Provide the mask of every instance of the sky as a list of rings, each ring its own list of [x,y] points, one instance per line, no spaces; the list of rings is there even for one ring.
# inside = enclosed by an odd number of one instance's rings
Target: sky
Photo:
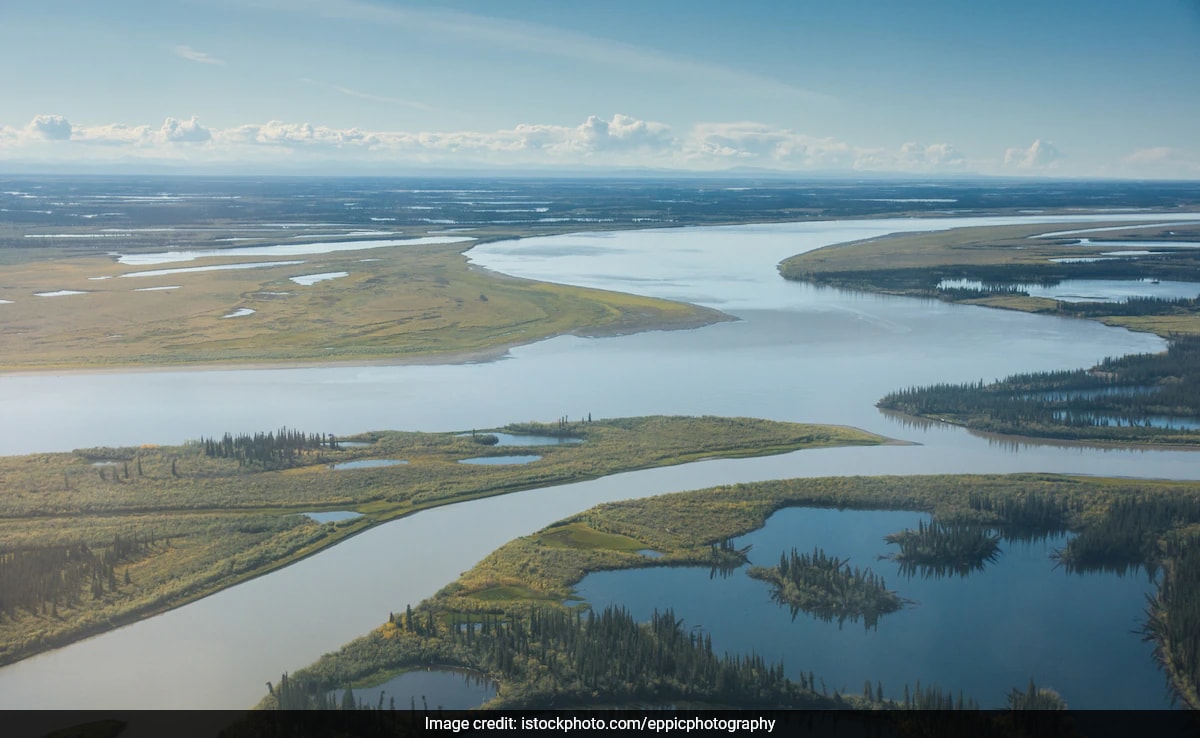
[[[771,170],[794,175],[987,175],[1200,179],[1200,0],[1013,0],[977,3],[940,0],[684,0],[577,2],[558,0],[3,0],[0,4],[0,65],[9,70],[0,84],[0,171],[177,171],[400,175],[433,171],[605,173],[617,170],[722,172]]]

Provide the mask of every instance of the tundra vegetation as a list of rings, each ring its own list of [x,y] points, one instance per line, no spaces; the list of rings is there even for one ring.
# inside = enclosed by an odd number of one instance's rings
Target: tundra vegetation
[[[716,457],[764,455],[811,447],[881,443],[886,439],[853,429],[738,418],[653,416],[640,418],[516,424],[505,432],[567,436],[583,442],[539,447],[540,461],[517,465],[472,465],[456,463],[464,458],[504,454],[506,449],[480,445],[469,434],[380,431],[343,438],[288,429],[204,439],[179,446],[104,448],[0,458],[0,663],[6,663],[166,610],[304,557],[377,524],[443,504],[593,478],[617,472]],[[360,517],[320,525],[299,513],[336,510],[355,511]],[[333,463],[403,458],[405,465],[337,470]]]
[[[0,289],[8,327],[0,369],[100,368],[121,366],[396,360],[494,352],[558,334],[608,335],[650,329],[688,328],[729,319],[724,314],[707,308],[626,294],[514,278],[469,266],[463,254],[474,242],[402,246],[312,255],[302,264],[129,278],[123,275],[149,270],[117,263],[105,255],[23,263],[5,267],[5,283]],[[227,255],[194,259],[181,266],[266,262],[264,257]],[[294,275],[342,271],[348,276],[302,287],[289,280]],[[36,291],[73,290],[84,293],[54,298],[31,297]],[[226,318],[242,307],[254,313]],[[145,292],[147,287],[179,287]]]
[[[1200,638],[1196,637],[1200,602],[1194,595],[1200,537],[1200,492],[1190,483],[1027,474],[816,478],[742,484],[601,505],[506,544],[428,600],[393,614],[378,628],[281,681],[262,701],[260,707],[324,707],[330,691],[350,684],[367,688],[407,669],[440,666],[472,669],[498,682],[498,693],[485,707],[701,703],[729,706],[927,706],[940,708],[974,704],[941,689],[904,689],[905,700],[884,700],[882,684],[853,696],[826,690],[821,679],[798,664],[787,665],[800,679],[788,680],[778,666],[747,655],[715,656],[707,637],[685,629],[669,611],[636,626],[622,610],[591,611],[574,598],[573,586],[592,571],[664,566],[722,567],[746,556],[728,541],[762,526],[773,512],[785,507],[918,510],[932,513],[935,521],[992,530],[1004,539],[1023,539],[1068,530],[1078,533],[1059,556],[1073,570],[1140,568],[1160,573],[1158,596],[1148,605],[1146,631],[1177,695],[1193,707],[1200,673]],[[1054,693],[1032,686],[1006,695],[1012,707],[1062,705]],[[833,577],[846,572],[839,561],[826,557],[824,569]]]
[[[966,304],[1092,319],[1111,325],[1168,336],[1200,333],[1200,302],[1193,300],[1132,299],[1122,302],[1070,302],[1031,296],[1020,287],[1026,284],[1053,284],[1072,279],[1169,280],[1200,283],[1200,248],[1164,248],[1154,253],[1123,258],[1104,257],[1115,248],[1109,242],[1135,240],[1187,244],[1200,241],[1200,227],[1183,225],[1108,231],[1087,240],[1074,236],[1037,238],[1057,227],[1044,224],[960,228],[934,233],[900,234],[821,248],[786,259],[778,266],[782,277],[855,290],[937,299]],[[945,281],[964,280],[982,283],[979,289],[946,288]],[[1071,223],[1071,231],[1113,225],[1109,223]]]

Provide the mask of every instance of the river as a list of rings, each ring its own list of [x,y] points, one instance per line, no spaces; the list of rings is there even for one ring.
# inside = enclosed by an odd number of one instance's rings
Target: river
[[[823,245],[896,232],[1009,222],[1088,222],[1088,218],[1007,218],[870,220],[585,234],[486,244],[468,252],[474,262],[506,273],[699,302],[725,311],[740,319],[695,330],[599,338],[564,336],[513,349],[502,361],[462,365],[350,366],[252,370],[15,374],[0,377],[0,402],[5,409],[0,453],[13,454],[101,445],[175,443],[205,435],[287,426],[341,434],[379,428],[449,430],[492,427],[514,421],[655,414],[718,414],[853,425],[920,445],[812,450],[768,458],[709,461],[449,506],[380,526],[305,561],[148,620],[0,669],[0,708],[220,708],[253,705],[282,671],[294,670],[428,596],[501,543],[600,502],[724,483],[785,477],[849,474],[1040,471],[1191,479],[1200,476],[1196,456],[1184,451],[1137,451],[997,442],[948,427],[910,425],[877,412],[873,402],[891,389],[930,382],[990,380],[1013,372],[1077,368],[1111,355],[1160,350],[1163,340],[1090,322],[894,297],[871,296],[783,281],[774,270],[779,259]]]

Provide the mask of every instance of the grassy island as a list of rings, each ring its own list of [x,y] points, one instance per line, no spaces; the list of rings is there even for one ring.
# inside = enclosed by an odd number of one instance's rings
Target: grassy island
[[[565,436],[582,441],[536,447],[541,458],[531,463],[477,465],[457,463],[466,458],[506,454],[506,448],[479,443],[488,433],[371,432],[340,439],[288,430],[206,439],[179,446],[80,449],[74,452],[0,458],[0,663],[6,663],[169,609],[305,557],[382,522],[449,503],[594,478],[618,472],[717,457],[754,456],[822,446],[881,443],[886,439],[853,429],[739,418],[654,416],[640,418],[515,424],[504,429],[508,433]],[[320,524],[302,513],[349,512],[349,519]]]
[[[806,673],[803,664],[788,664],[803,674],[798,681],[786,680],[776,666],[746,655],[716,658],[705,636],[683,630],[670,612],[657,615],[650,624],[633,625],[621,609],[585,614],[572,589],[588,572],[662,566],[722,567],[744,552],[733,551],[728,539],[762,527],[773,512],[786,507],[922,510],[935,518],[998,529],[1005,538],[1026,538],[1047,530],[1079,532],[1062,554],[1080,567],[1165,567],[1161,596],[1148,610],[1148,632],[1159,644],[1159,655],[1178,694],[1193,705],[1200,672],[1200,641],[1195,637],[1196,599],[1185,584],[1194,580],[1197,538],[1183,535],[1200,527],[1200,493],[1192,483],[1020,474],[797,479],[735,485],[601,505],[504,545],[428,600],[395,614],[373,631],[288,677],[286,693],[274,688],[260,706],[317,707],[332,688],[377,685],[398,672],[425,666],[453,666],[480,671],[499,683],[498,695],[487,707],[653,704],[686,701],[741,707],[750,705],[819,706],[833,704],[869,706],[878,702],[882,688],[855,698],[821,689],[819,676]],[[936,696],[909,705],[945,708],[956,702],[938,690]],[[606,657],[627,648],[645,649],[646,657],[627,661]],[[536,630],[546,624],[563,636]]]
[[[1076,234],[1038,238],[1040,234],[1071,228],[1071,232],[1096,227],[1116,227],[1110,223],[1073,223],[1066,227],[1043,224],[959,228],[935,233],[898,234],[821,248],[788,258],[778,266],[782,277],[849,289],[935,299],[982,306],[1092,319],[1108,324],[1165,336],[1200,333],[1200,298],[1179,300],[1133,299],[1122,302],[1068,302],[1031,296],[1020,287],[1026,284],[1052,284],[1071,279],[1171,280],[1200,283],[1200,249],[1165,248],[1153,253],[1122,258],[1107,256],[1115,247],[1107,242],[1145,241],[1186,243],[1200,240],[1200,227],[1182,225],[1107,231],[1085,241]],[[980,284],[968,288],[947,286],[957,279]]]
[[[204,257],[166,267],[202,268],[228,264],[265,266],[144,276],[137,274],[157,269],[119,264],[110,257],[90,255],[5,265],[5,284],[0,286],[8,327],[0,370],[99,368],[154,365],[272,364],[307,362],[450,360],[499,354],[510,347],[561,334],[610,335],[646,330],[690,328],[730,319],[718,311],[682,303],[510,277],[469,265],[463,253],[477,242],[404,245],[311,255],[279,262],[234,253]],[[296,275],[345,274],[304,286],[290,280]],[[35,293],[67,290],[79,293],[49,298],[29,297]]]
[[[884,580],[869,569],[851,568],[849,562],[828,555],[818,547],[810,554],[800,553],[794,548],[788,556],[782,554],[777,567],[751,567],[746,572],[748,576],[768,582],[772,587],[772,596],[779,602],[792,608],[793,620],[801,610],[825,621],[837,620],[840,625],[846,621],[856,622],[861,618],[868,629],[876,627],[880,616],[900,609],[905,601],[895,593],[887,589]]]

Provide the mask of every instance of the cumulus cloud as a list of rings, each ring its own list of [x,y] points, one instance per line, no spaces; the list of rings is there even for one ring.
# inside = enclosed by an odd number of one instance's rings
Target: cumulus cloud
[[[0,129],[0,143],[7,155],[41,141],[43,157],[176,159],[182,163],[270,162],[339,161],[347,164],[388,162],[397,164],[529,166],[626,166],[720,171],[738,165],[790,171],[895,171],[928,172],[961,170],[970,163],[951,143],[907,143],[897,149],[860,147],[831,137],[812,136],[792,129],[749,121],[699,124],[678,132],[666,124],[619,113],[608,117],[592,115],[577,125],[530,123],[493,131],[405,131],[331,127],[310,122],[269,121],[223,128],[204,126],[196,116],[186,119],[168,118],[160,125],[75,125],[40,115],[41,129],[61,132],[65,126],[70,142],[45,148],[47,137],[30,126],[24,129]]]
[[[183,121],[168,117],[159,131],[166,141],[188,143],[196,143],[210,140],[212,136],[210,130],[199,124],[196,116],[192,116],[190,120]]]
[[[192,48],[186,45],[176,45],[173,50],[176,55],[184,59],[200,63],[212,65],[224,65],[225,61],[221,59],[213,57],[206,53]]]
[[[60,115],[53,115],[43,114],[35,116],[28,126],[29,131],[45,139],[58,141],[71,139],[72,125],[66,118]]]
[[[1004,167],[1026,170],[1052,167],[1062,156],[1061,152],[1050,142],[1037,139],[1028,149],[1010,148],[1006,150],[1004,161]]]
[[[752,122],[706,123],[693,127],[686,143],[686,157],[695,162],[710,160],[749,163],[768,167],[779,166],[787,168],[820,169],[845,167],[853,163],[855,151],[849,145],[836,139],[815,137],[788,129]]]

